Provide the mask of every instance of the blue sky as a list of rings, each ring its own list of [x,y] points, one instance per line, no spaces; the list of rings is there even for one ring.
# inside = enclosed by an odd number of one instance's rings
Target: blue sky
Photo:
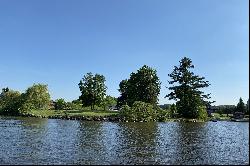
[[[119,82],[129,77],[130,73],[134,72],[145,64],[156,69],[162,83],[161,93],[159,97],[159,104],[174,103],[163,97],[169,92],[166,88],[169,79],[168,74],[172,72],[174,66],[179,64],[179,60],[185,56],[191,58],[195,66],[195,73],[205,77],[212,85],[204,91],[211,93],[212,99],[216,101],[215,105],[224,104],[236,104],[241,96],[245,103],[249,96],[249,6],[249,0],[72,0],[0,0],[0,88],[6,87],[23,92],[34,83],[44,83],[48,85],[52,99],[64,98],[68,101],[79,98],[80,92],[77,83],[88,72],[103,74],[106,78],[107,94],[118,97]]]

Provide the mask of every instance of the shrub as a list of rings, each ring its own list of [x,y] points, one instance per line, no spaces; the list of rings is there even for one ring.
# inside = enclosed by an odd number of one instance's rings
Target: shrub
[[[158,117],[157,110],[157,108],[155,108],[150,104],[144,102],[138,101],[137,101],[133,103],[132,107],[127,106],[129,105],[124,105],[121,107],[120,116],[124,119],[122,120],[129,121],[142,121],[146,122],[151,121],[156,121]]]
[[[177,118],[178,114],[177,112],[177,108],[175,104],[171,104],[169,111],[170,111],[170,117],[173,118]]]
[[[198,118],[197,116],[198,119],[206,121],[208,117],[208,115],[205,107],[204,106],[200,106],[199,108],[198,106]]]
[[[35,109],[34,105],[31,103],[26,103],[22,104],[22,105],[20,109],[19,108],[19,113],[22,115],[24,115],[28,113],[32,110]]]
[[[157,120],[161,122],[163,122],[167,120],[167,119],[171,117],[170,112],[170,110],[164,110],[160,108],[156,109],[157,111]]]
[[[55,102],[55,109],[57,110],[61,110],[66,109],[66,103],[64,99],[60,98],[59,100],[58,98]]]
[[[21,94],[17,91],[7,89],[7,91],[4,91],[4,88],[2,92],[0,95],[0,114],[11,115],[18,115],[18,110],[21,106]]]
[[[127,105],[122,105],[121,110],[120,108],[120,113],[121,119],[122,117],[124,121],[125,120],[134,121],[135,117],[134,119],[133,116],[134,114],[132,109]]]

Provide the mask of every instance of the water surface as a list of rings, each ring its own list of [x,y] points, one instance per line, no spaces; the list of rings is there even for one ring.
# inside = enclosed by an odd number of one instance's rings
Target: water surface
[[[101,122],[95,122],[68,120],[13,117],[0,117],[0,164],[167,164],[226,164],[249,164],[249,122],[222,122],[190,123],[171,122],[163,123],[123,123]]]

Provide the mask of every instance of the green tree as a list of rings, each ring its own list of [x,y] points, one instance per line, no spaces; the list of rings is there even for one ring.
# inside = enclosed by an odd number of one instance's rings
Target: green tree
[[[117,99],[117,106],[120,107],[123,105],[127,105],[128,103],[127,104],[128,98],[128,80],[126,79],[124,80],[122,80],[119,84],[119,89],[118,89],[121,94]]]
[[[9,90],[9,88],[7,87],[5,88],[2,89],[3,94],[4,92],[8,92]]]
[[[72,100],[72,103],[75,104],[81,104],[83,102],[79,99],[75,99],[77,100]]]
[[[249,114],[249,98],[246,105],[246,114]]]
[[[72,104],[68,104],[71,106],[69,106],[71,110],[74,109],[75,110],[79,110],[83,109],[82,106],[82,101],[78,99],[74,100],[70,103]]]
[[[174,65],[174,69],[172,73],[167,75],[173,80],[167,82],[171,85],[173,86],[168,88],[171,92],[164,97],[168,97],[171,101],[172,99],[176,101],[177,101],[176,104],[178,112],[182,117],[187,118],[196,118],[200,115],[199,114],[200,107],[205,106],[207,106],[214,102],[207,101],[207,99],[211,99],[210,94],[203,94],[205,93],[200,90],[200,88],[208,87],[210,85],[208,81],[204,81],[205,77],[200,77],[197,75],[193,75],[195,74],[189,70],[195,67],[192,63],[191,59],[184,57],[185,58],[181,59],[179,67],[175,66]]]
[[[105,78],[104,76],[99,74],[95,74],[95,77],[92,73],[88,73],[81,79],[79,85],[78,83],[81,92],[81,96],[79,98],[82,102],[83,106],[91,106],[92,111],[93,110],[95,105],[100,105],[100,104],[103,100],[105,96],[107,87],[106,88],[105,82]]]
[[[114,106],[117,104],[116,98],[108,95],[109,96],[106,96],[100,104],[103,108],[105,111],[107,107]]]
[[[66,109],[66,104],[67,104],[64,99],[60,98],[61,99],[57,99],[55,102],[55,109],[57,110],[61,110]]]
[[[244,103],[242,99],[243,98],[240,98],[238,103],[236,107],[236,111],[239,112],[245,113],[246,112],[246,108]]]
[[[29,87],[26,91],[23,96],[24,104],[27,105],[23,108],[28,109],[48,109],[50,104],[50,95],[48,91],[48,86],[43,84],[33,84],[33,86]]]
[[[9,88],[3,88],[1,93],[0,96],[0,113],[2,114],[11,115],[15,115],[19,114],[19,110],[21,106],[21,96],[20,92],[12,90],[9,90]]]
[[[121,95],[118,99],[118,106],[124,105],[125,104],[129,104],[127,105],[132,106],[135,101],[140,101],[154,105],[156,105],[158,101],[158,96],[160,92],[160,85],[161,83],[158,78],[156,70],[145,65],[142,67],[135,73],[132,72],[129,79],[123,80],[120,82],[119,87],[120,87],[119,91]]]
[[[177,109],[175,104],[171,104],[170,109],[169,107],[170,115],[171,118],[176,118],[177,116]]]

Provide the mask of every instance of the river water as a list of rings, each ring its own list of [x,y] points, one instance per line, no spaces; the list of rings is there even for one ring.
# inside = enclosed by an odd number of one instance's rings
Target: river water
[[[69,120],[13,117],[0,117],[0,164],[167,164],[175,165],[182,164],[249,164],[249,122],[218,122],[196,123],[167,122],[165,123],[130,123],[96,122]]]

